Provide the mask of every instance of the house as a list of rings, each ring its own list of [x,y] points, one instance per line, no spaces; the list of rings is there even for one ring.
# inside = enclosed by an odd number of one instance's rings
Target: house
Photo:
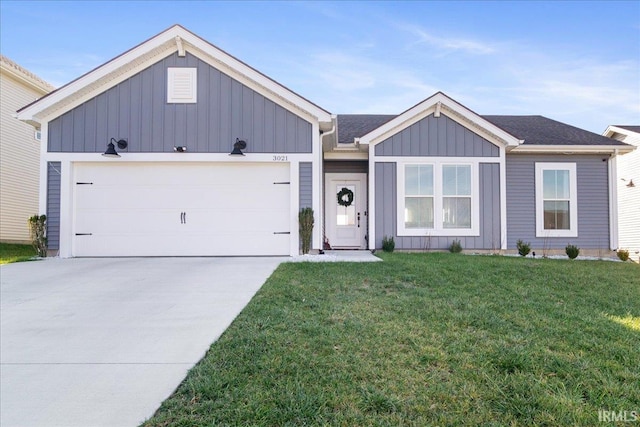
[[[50,248],[61,256],[296,255],[300,252],[297,214],[302,207],[313,207],[315,218],[312,248],[380,249],[383,236],[393,236],[399,249],[442,249],[458,238],[466,250],[514,249],[517,238],[533,242],[533,246],[561,249],[571,242],[585,249],[604,250],[617,247],[615,218],[611,215],[609,200],[615,200],[615,186],[610,186],[616,155],[633,149],[627,144],[538,116],[481,116],[440,92],[397,116],[333,115],[180,26],[176,25],[19,111],[18,118],[41,127],[43,151],[40,210],[48,215]]]
[[[640,150],[637,149],[631,153],[621,156],[617,161],[617,188],[618,198],[619,248],[629,250],[630,258],[636,262],[640,262]],[[640,126],[611,125],[604,131],[604,136],[638,147],[640,146]]]
[[[38,212],[38,203],[40,151],[39,132],[32,127],[14,118],[16,110],[53,90],[52,86],[5,56],[0,55],[0,241],[10,243],[30,243],[29,229],[27,219]]]

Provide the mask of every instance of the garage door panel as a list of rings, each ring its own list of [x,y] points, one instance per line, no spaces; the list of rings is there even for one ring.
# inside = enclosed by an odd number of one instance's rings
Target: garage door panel
[[[90,233],[90,235],[76,236],[74,243],[74,256],[167,256],[228,255],[288,255],[290,234],[273,234],[290,231],[290,185],[273,182],[289,182],[289,164],[214,164],[208,163],[180,164],[170,163],[142,164],[130,163],[117,165],[100,163],[96,164],[76,164],[76,182],[91,182],[91,185],[75,185],[74,233]]]

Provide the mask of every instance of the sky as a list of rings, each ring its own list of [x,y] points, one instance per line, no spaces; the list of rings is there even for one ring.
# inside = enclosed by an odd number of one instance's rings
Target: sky
[[[541,115],[601,134],[609,124],[640,124],[640,1],[546,1],[310,2],[113,1],[24,1],[0,0],[0,52],[55,86],[63,85],[177,23],[334,114],[398,114],[440,90],[478,114]]]

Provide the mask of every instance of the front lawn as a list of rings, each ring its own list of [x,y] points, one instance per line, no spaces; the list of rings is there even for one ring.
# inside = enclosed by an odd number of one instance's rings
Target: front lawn
[[[5,264],[15,262],[27,261],[33,259],[37,254],[35,250],[32,245],[14,244],[4,243],[0,243],[0,264]]]
[[[640,267],[631,263],[531,259],[434,253],[430,254],[382,254],[383,263],[289,263],[281,265],[237,319],[145,426],[263,425],[267,426],[330,425],[353,426],[383,425],[446,426],[471,425],[513,426],[546,425],[575,425],[590,426],[598,424],[599,410],[640,411]]]

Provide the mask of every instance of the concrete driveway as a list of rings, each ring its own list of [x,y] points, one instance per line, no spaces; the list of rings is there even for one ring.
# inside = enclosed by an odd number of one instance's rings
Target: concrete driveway
[[[183,380],[188,370],[203,357],[209,347],[231,323],[284,258],[109,258],[105,259],[55,259],[6,265],[0,268],[0,426],[5,427],[136,426],[149,417]]]

